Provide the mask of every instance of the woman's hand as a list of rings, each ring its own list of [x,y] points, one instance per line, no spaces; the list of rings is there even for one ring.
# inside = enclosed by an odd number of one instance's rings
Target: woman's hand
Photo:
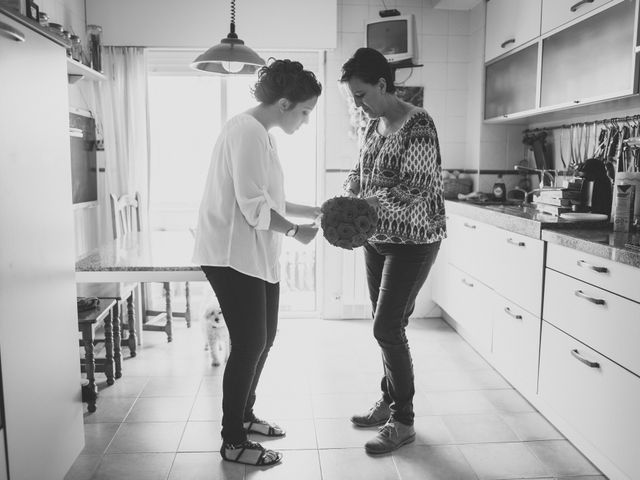
[[[298,226],[298,230],[293,238],[294,238],[303,244],[308,244],[314,239],[318,232],[318,227],[314,224],[302,224]]]
[[[380,206],[378,197],[374,195],[375,196],[368,197],[364,199],[377,211],[378,210]]]
[[[360,191],[360,186],[359,182],[353,181],[351,181],[346,187],[346,192],[347,196],[352,197],[357,197]]]

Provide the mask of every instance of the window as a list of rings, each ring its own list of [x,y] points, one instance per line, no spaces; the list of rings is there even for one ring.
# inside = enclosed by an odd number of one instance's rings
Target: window
[[[227,119],[256,104],[249,88],[256,82],[256,77],[236,77],[231,79],[203,74],[188,68],[188,64],[199,52],[153,50],[148,53],[149,77],[149,133],[150,177],[149,220],[151,229],[186,230],[196,227],[197,214],[209,165],[212,149],[221,127]],[[280,160],[285,174],[285,188],[288,201],[305,204],[315,204],[317,200],[317,108],[309,122],[293,135],[287,135],[277,128],[270,131],[276,138]],[[312,312],[316,311],[316,242],[304,246],[295,240],[286,238],[283,243],[280,310],[295,313]],[[318,54],[280,52],[273,57],[299,59],[308,70],[317,70]]]

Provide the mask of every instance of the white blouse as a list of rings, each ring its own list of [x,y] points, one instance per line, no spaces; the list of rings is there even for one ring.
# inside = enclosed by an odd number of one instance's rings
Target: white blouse
[[[273,138],[264,127],[251,115],[243,113],[232,118],[224,125],[213,150],[209,171],[199,211],[193,258],[193,262],[200,265],[219,266],[228,266],[242,273],[273,283],[280,281],[279,259],[281,248],[282,234],[269,230],[271,209],[284,216],[285,212],[284,177]]]

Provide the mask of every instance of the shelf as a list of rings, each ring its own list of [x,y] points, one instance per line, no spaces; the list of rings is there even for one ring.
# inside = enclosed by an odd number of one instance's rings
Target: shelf
[[[67,57],[67,71],[68,75],[69,83],[74,83],[77,81],[82,79],[94,81],[102,81],[106,79],[104,75],[81,63],[77,61]]]

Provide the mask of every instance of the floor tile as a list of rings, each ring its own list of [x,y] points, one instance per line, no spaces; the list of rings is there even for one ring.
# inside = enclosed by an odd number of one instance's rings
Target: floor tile
[[[349,418],[353,415],[367,412],[381,396],[380,392],[352,393],[334,393],[314,394],[311,398],[313,406],[313,416],[316,418]]]
[[[200,396],[199,394],[196,398],[189,416],[189,421],[220,421],[222,418],[222,396],[217,397],[211,396]]]
[[[519,439],[523,441],[561,439],[565,438],[538,412],[526,412],[524,413],[501,413],[500,416],[518,436]]]
[[[511,442],[519,440],[514,431],[496,414],[482,414],[480,415],[450,415],[441,417],[444,423],[452,434],[453,438],[456,443],[475,443],[498,442]]]
[[[268,437],[257,434],[250,434],[249,439],[263,444],[265,447],[277,450],[317,450],[318,447],[314,422],[312,419],[299,420],[287,419],[273,419],[274,422],[282,427],[286,432],[286,436],[282,437]]]
[[[453,437],[450,431],[445,424],[442,416],[416,416],[414,420],[414,426],[416,433],[415,445],[445,445],[454,443]]]
[[[125,374],[112,385],[107,385],[106,382],[98,384],[99,390],[99,398],[126,397],[138,397],[144,388],[149,379],[147,376],[129,376]]]
[[[190,397],[195,396],[198,391],[201,381],[201,377],[181,377],[151,377],[140,394],[141,397],[164,397],[181,396]]]
[[[91,413],[86,410],[86,403],[84,406],[85,410],[84,417],[84,423],[118,423],[123,421],[133,406],[136,400],[136,397],[106,398],[98,397],[96,405],[96,411]]]
[[[221,445],[221,422],[196,422],[190,421],[187,424],[178,449],[181,452],[218,452]]]
[[[147,480],[164,480],[168,477],[175,453],[141,453],[139,454],[121,454],[105,455],[102,460],[92,480],[107,480],[124,479]]]
[[[548,476],[550,472],[540,460],[522,443],[497,443],[493,444],[462,445],[458,447],[473,469],[480,480],[516,479]]]
[[[496,413],[496,407],[484,395],[482,391],[448,391],[446,392],[429,392],[424,394],[432,410],[432,414],[438,414],[442,415],[455,414]]]
[[[554,440],[550,441],[530,442],[526,444],[531,451],[543,462],[551,473],[556,476],[587,475],[598,474],[599,472],[572,444],[565,440]]]
[[[535,412],[535,410],[528,401],[514,389],[506,389],[502,390],[487,390],[482,393],[495,408],[499,412],[507,413],[528,412]]]
[[[402,480],[477,480],[475,473],[459,450],[454,446],[440,446],[434,447],[411,445],[393,453],[393,457]]]
[[[321,480],[324,478],[321,473],[319,455],[317,450],[293,450],[291,451],[284,451],[281,463],[268,468],[261,468],[246,466],[245,480]],[[275,446],[269,448],[275,448]]]
[[[64,478],[64,480],[91,480],[102,459],[102,455],[80,455],[76,460]]]
[[[86,424],[84,428],[85,442],[85,446],[80,455],[100,455],[104,454],[109,444],[113,439],[121,424],[119,423],[94,423],[92,424]]]
[[[245,466],[229,462],[223,461],[218,451],[213,452],[199,453],[178,453],[175,458],[168,479],[169,480],[244,480]]]
[[[186,424],[182,422],[174,422],[151,423],[144,422],[142,423],[124,423],[114,437],[107,450],[107,454],[126,453],[147,453],[176,452]]]
[[[127,422],[178,422],[182,421],[186,422],[189,417],[194,400],[192,397],[139,397],[131,409],[125,420]]]
[[[269,420],[274,418],[285,419],[312,419],[314,415],[314,411],[312,407],[312,400],[310,394],[285,393],[281,392],[276,395],[272,395],[262,394],[258,395],[254,409],[256,416]]]
[[[375,428],[369,429],[355,427],[347,418],[341,419],[315,419],[318,448],[323,449],[348,448],[363,448],[366,441],[374,437],[377,431]]]
[[[400,476],[391,456],[387,455],[375,457],[364,454],[364,449],[360,449],[338,449],[320,450],[320,461],[323,480],[399,480]]]

